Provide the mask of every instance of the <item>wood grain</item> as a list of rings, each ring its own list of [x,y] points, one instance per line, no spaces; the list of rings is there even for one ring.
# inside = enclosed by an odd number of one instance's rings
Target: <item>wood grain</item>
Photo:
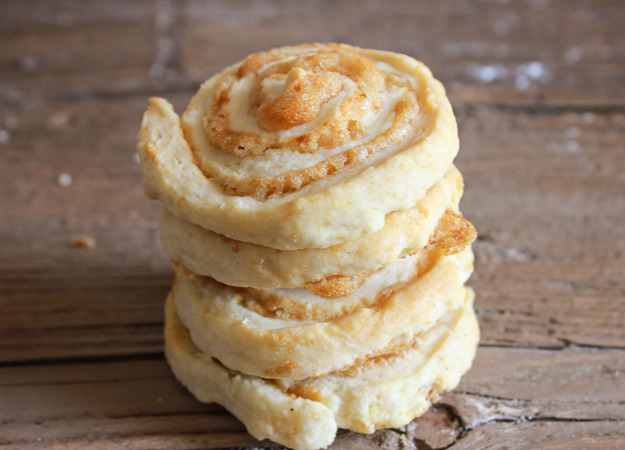
[[[54,113],[54,107],[41,108],[18,117],[19,124],[5,161],[16,178],[0,180],[0,190],[16,200],[4,209],[0,232],[4,242],[0,264],[2,323],[7,336],[0,343],[2,359],[30,359],[51,352],[56,358],[88,354],[90,341],[98,354],[120,355],[132,351],[122,336],[148,329],[151,337],[147,352],[158,351],[162,302],[171,278],[168,261],[160,249],[156,229],[156,204],[145,199],[140,186],[140,170],[133,158],[133,140],[146,99],[140,96],[116,101],[89,101],[64,107],[72,122],[65,131],[33,128]],[[483,344],[559,348],[572,344],[623,347],[625,336],[624,288],[625,266],[625,227],[622,220],[625,209],[625,160],[623,151],[625,114],[596,114],[592,123],[585,123],[583,114],[544,115],[484,108],[458,109],[458,117],[463,148],[458,160],[467,187],[463,203],[465,214],[476,224],[481,236],[476,245],[477,269],[472,282],[478,293],[477,307],[483,326]],[[72,236],[87,233],[98,242],[94,250],[79,251],[68,245]],[[48,336],[45,350],[32,345],[32,339],[19,345],[34,328]],[[57,182],[58,173],[74,174],[71,187],[60,187]],[[46,142],[60,142],[56,155],[46,152]],[[572,128],[580,135],[574,141],[566,136]],[[576,152],[566,150],[570,142],[579,143]],[[20,297],[28,308],[14,308]],[[109,134],[111,121],[118,132]],[[80,303],[80,312],[70,309]],[[111,343],[102,348],[102,338]],[[542,164],[532,166],[538,156]],[[180,104],[183,95],[173,98]],[[45,234],[45,242],[35,238]],[[143,350],[145,342],[135,342]],[[107,198],[93,203],[92,198]]]
[[[370,436],[341,431],[332,449],[529,448],[625,448],[625,90],[625,32],[622,26],[625,4],[607,0],[534,0],[526,2],[486,1],[393,2],[344,0],[339,2],[148,0],[33,2],[6,0],[0,3],[0,447],[18,448],[280,448],[268,441],[259,443],[222,407],[200,404],[175,382],[162,357],[162,304],[173,274],[157,240],[156,205],[142,193],[140,169],[134,157],[135,138],[149,95],[164,95],[180,113],[201,81],[251,52],[279,45],[315,41],[337,41],[407,53],[426,62],[446,86],[458,118],[462,148],[457,163],[466,180],[462,211],[477,226],[476,269],[472,281],[483,336],[475,365],[459,386],[423,417],[400,429],[382,430]],[[96,239],[93,249],[74,249],[71,238],[83,235]]]
[[[609,109],[623,105],[625,93],[611,88],[624,82],[625,40],[621,31],[622,4],[608,0],[539,0],[527,2],[494,3],[486,0],[470,2],[440,1],[433,5],[403,0],[383,4],[380,0],[300,3],[292,1],[262,0],[251,3],[243,1],[114,1],[65,1],[63,7],[54,7],[45,1],[29,2],[32,6],[25,8],[19,0],[6,0],[2,6],[0,58],[2,89],[0,99],[10,104],[35,104],[47,100],[79,99],[141,92],[150,95],[160,90],[191,89],[212,74],[252,52],[280,45],[317,41],[322,42],[335,41],[402,52],[423,60],[445,84],[451,96],[464,102]]]
[[[75,448],[88,445],[122,444],[130,448],[221,448],[230,446],[259,445],[247,437],[241,424],[219,406],[200,404],[174,381],[168,368],[161,358],[145,358],[132,360],[0,367],[0,412],[4,420],[0,425],[0,445],[34,445],[38,442],[60,444]],[[624,442],[625,436],[620,425],[625,419],[625,379],[619,375],[625,371],[625,353],[604,353],[585,350],[553,350],[537,352],[531,349],[510,349],[504,352],[499,349],[484,348],[480,352],[470,373],[464,378],[456,392],[445,395],[436,409],[400,430],[382,431],[369,438],[369,442],[401,441],[413,448],[423,448],[423,443],[440,441],[444,430],[465,447],[497,445],[497,436],[504,432],[510,445],[538,443],[559,446],[579,438],[604,437],[603,441],[587,441],[595,445]],[[361,448],[356,433],[345,433],[331,448]],[[605,434],[619,429],[617,441],[605,441]],[[438,433],[432,433],[431,424],[438,425]]]
[[[608,88],[624,81],[625,41],[622,35],[619,17],[622,6],[615,1],[557,1],[513,2],[502,4],[486,1],[465,2],[447,1],[420,4],[407,0],[390,2],[354,0],[319,4],[263,0],[252,4],[242,1],[231,1],[216,7],[211,3],[192,1],[186,4],[183,13],[181,67],[189,75],[202,79],[227,64],[231,64],[251,52],[286,44],[317,41],[345,42],[365,47],[388,49],[411,55],[425,62],[444,83],[452,97],[468,102],[520,105],[575,105],[580,107],[622,104],[624,97]],[[526,73],[525,64],[539,62],[542,71],[523,89],[516,88],[515,84],[524,85],[518,78]]]

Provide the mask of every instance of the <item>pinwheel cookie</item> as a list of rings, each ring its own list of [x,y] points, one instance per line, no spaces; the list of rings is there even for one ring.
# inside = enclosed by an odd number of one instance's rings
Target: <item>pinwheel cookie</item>
[[[422,63],[403,55],[339,45],[312,45],[281,48],[253,55],[226,69],[203,84],[181,119],[165,99],[152,98],[141,127],[138,149],[142,165],[146,194],[161,200],[166,208],[177,217],[233,239],[281,249],[325,248],[375,232],[384,227],[387,213],[412,208],[447,171],[458,150],[456,121],[442,86]]]
[[[255,437],[271,439],[296,449],[314,449],[330,445],[339,427],[369,434],[379,428],[402,426],[425,411],[438,395],[455,387],[472,362],[479,336],[471,290],[463,286],[473,271],[472,243],[477,232],[459,211],[464,179],[452,162],[458,150],[457,124],[443,88],[422,63],[403,55],[336,44],[309,44],[261,52],[229,67],[203,84],[180,118],[166,100],[152,97],[137,140],[146,194],[161,201],[159,224],[161,241],[177,272],[166,305],[165,350],[174,374],[201,401],[220,403],[235,414]]]
[[[258,439],[268,438],[298,450],[310,450],[325,447],[333,441],[338,427],[345,428],[364,433],[370,433],[379,428],[403,426],[416,416],[424,413],[440,394],[454,388],[472,363],[479,337],[479,330],[472,307],[473,293],[467,289],[459,307],[443,316],[412,343],[400,350],[361,361],[348,368],[319,377],[301,380],[285,379],[274,380],[245,374],[226,367],[218,360],[204,353],[194,344],[187,330],[179,319],[170,297],[166,305],[165,349],[168,361],[178,379],[201,401],[220,403],[238,417]]]
[[[398,258],[415,253],[429,244],[444,248],[449,252],[459,251],[475,238],[475,231],[470,223],[463,219],[458,211],[458,204],[462,194],[462,178],[460,172],[452,165],[445,176],[436,182],[413,208],[388,214],[383,227],[379,231],[323,249],[311,248],[295,250],[281,250],[231,239],[180,219],[163,206],[160,213],[159,226],[163,247],[180,271],[188,270],[194,273],[209,276],[227,285],[270,289],[303,287],[319,295],[330,296],[345,295],[352,291],[364,280],[365,274],[388,265]],[[453,239],[441,238],[453,234]]]
[[[262,290],[234,288],[216,282],[209,278],[178,276],[174,282],[171,298],[183,323],[190,331],[192,339],[201,350],[215,357],[228,367],[249,374],[272,378],[291,378],[298,379],[321,375],[347,367],[359,360],[395,350],[412,342],[416,334],[430,327],[443,315],[457,308],[464,298],[464,283],[472,271],[472,254],[469,249],[457,255],[441,256],[441,251],[433,250],[398,260],[383,270],[372,275],[351,295],[340,298],[323,298],[301,289]]]

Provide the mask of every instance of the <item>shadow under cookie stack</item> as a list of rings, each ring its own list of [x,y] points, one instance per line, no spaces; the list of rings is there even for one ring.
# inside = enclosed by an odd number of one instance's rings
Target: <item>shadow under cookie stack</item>
[[[477,233],[457,209],[463,190],[462,176],[452,163],[459,147],[455,118],[443,88],[422,63],[403,55],[342,45],[316,44],[281,48],[255,54],[204,82],[180,119],[166,100],[152,97],[143,121],[138,144],[147,196],[161,200],[159,227],[164,249],[171,258],[177,274],[166,302],[165,353],[174,374],[200,401],[220,403],[240,419],[255,438],[267,438],[296,449],[317,449],[331,444],[339,427],[367,434],[381,428],[402,426],[424,413],[440,394],[454,388],[472,363],[479,337],[471,290],[463,285],[474,269],[470,245]]]

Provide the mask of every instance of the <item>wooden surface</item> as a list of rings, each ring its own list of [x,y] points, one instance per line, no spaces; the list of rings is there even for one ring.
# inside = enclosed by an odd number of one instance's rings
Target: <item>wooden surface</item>
[[[480,232],[475,273],[470,283],[475,289],[483,337],[474,366],[458,387],[422,418],[401,429],[380,431],[372,436],[341,432],[333,449],[530,448],[625,448],[625,27],[625,4],[619,0],[439,1],[186,1],[4,1],[0,2],[0,446],[18,448],[202,448],[276,447],[249,437],[238,421],[217,405],[200,405],[174,381],[161,355],[162,305],[173,275],[156,237],[156,205],[142,194],[139,167],[134,156],[135,138],[148,95],[166,96],[181,111],[201,81],[249,53],[279,45],[312,41],[337,41],[406,53],[424,61],[446,85],[460,124],[461,152],[456,162],[465,175],[466,193],[461,207]],[[70,242],[82,234],[96,239],[94,249],[75,249]]]

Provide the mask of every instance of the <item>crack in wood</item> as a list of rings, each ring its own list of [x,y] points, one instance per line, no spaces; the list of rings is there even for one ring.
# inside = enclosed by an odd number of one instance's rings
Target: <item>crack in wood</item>
[[[81,325],[72,324],[72,325],[67,324],[57,327],[37,327],[35,331],[42,333],[47,333],[59,330],[60,329],[68,331],[87,330],[95,330],[115,328],[116,329],[135,329],[158,328],[163,328],[163,321],[157,321],[155,322],[131,323],[104,323]],[[5,328],[2,333],[11,333],[25,328]]]
[[[554,422],[577,423],[616,423],[625,422],[625,418],[571,418],[551,417],[547,416],[543,417],[530,417],[522,416],[516,419],[504,418],[492,418],[463,428],[455,441],[447,446],[432,450],[446,450],[454,446],[464,439],[473,431],[487,425],[497,423],[513,423]]]
[[[521,403],[528,404],[534,400],[530,399],[498,396],[487,394],[482,393],[458,390],[453,391],[453,395],[464,395],[468,396],[477,397],[489,400],[497,400],[509,402],[516,402]],[[604,405],[625,405],[625,401],[609,401],[603,400],[599,401],[595,400],[590,401],[570,400],[569,399],[568,403],[579,405],[589,404],[590,405],[595,405],[599,404]],[[598,417],[597,420],[601,420]]]
[[[514,104],[478,102],[466,102],[454,106],[460,116],[474,117],[485,111],[490,112],[504,113],[512,115],[521,113],[532,116],[541,115],[549,115],[556,116],[566,114],[581,114],[589,112],[600,115],[625,114],[625,104],[589,104],[585,105],[563,104],[554,105],[552,104]],[[487,240],[487,238],[482,239]]]
[[[551,351],[561,351],[566,349],[568,347],[562,346],[539,346],[527,344],[519,344],[518,341],[510,340],[498,339],[496,343],[480,343],[479,347],[483,348],[508,349],[530,350]],[[509,342],[512,344],[505,344]]]
[[[513,401],[528,402],[531,400],[526,399],[507,397],[497,396],[486,394],[471,392],[467,391],[455,390],[452,394],[460,394],[465,395],[474,396],[487,399],[507,401]]]
[[[596,344],[584,344],[575,342],[563,337],[553,336],[553,338],[563,343],[561,346],[539,345],[540,346],[519,344],[517,341],[511,340],[497,339],[498,342],[480,343],[480,347],[487,348],[525,349],[528,349],[544,351],[561,351],[573,349],[574,350],[597,351],[616,352],[620,353],[625,351],[625,346],[604,346]],[[512,343],[510,345],[506,344],[508,342]]]
[[[481,315],[488,314],[494,314],[492,313],[499,314],[505,316],[536,317],[540,316],[536,313],[531,311],[517,311],[506,309],[486,309],[482,308],[478,310]]]
[[[106,416],[106,419],[118,420],[137,419],[171,417],[221,417],[230,418],[239,423],[229,411],[222,407],[215,404],[214,410],[185,411],[165,412],[159,413],[150,412],[131,414],[111,414]],[[71,420],[84,418],[84,415],[75,414],[77,415],[49,416],[44,419],[35,420],[29,423],[37,425],[49,425],[55,422],[63,422]],[[0,421],[0,426],[10,425],[14,423],[26,423],[19,419],[7,420]],[[241,428],[244,426],[241,423]]]
[[[587,344],[576,342],[568,338],[560,337],[557,336],[555,337],[566,345],[562,349],[586,350],[591,351],[600,351],[619,352],[617,353],[625,352],[625,346],[614,346],[594,344]]]
[[[159,328],[163,327],[163,321],[158,321],[154,322],[132,323],[104,323],[81,325],[72,324],[72,325],[67,324],[57,327],[36,327],[37,332],[46,333],[61,329],[69,331],[84,330],[96,330],[113,328],[118,329],[142,329],[155,327]],[[24,327],[12,329],[10,328],[4,328],[3,333],[9,333],[24,329]]]
[[[7,387],[33,387],[56,386],[74,386],[78,385],[101,384],[118,383],[125,382],[126,380],[116,378],[118,379],[100,380],[75,380],[51,382],[25,383],[4,383],[0,384],[0,387],[6,386]],[[145,381],[148,380],[162,380],[171,378],[170,374],[162,376],[142,377],[133,378],[133,380]]]
[[[413,422],[405,426],[406,432],[412,443],[417,450],[432,450],[446,447],[455,443],[462,430],[466,428],[467,424],[462,416],[454,406],[447,403],[441,402],[433,405],[430,410],[423,416],[414,420]]]
[[[64,358],[58,358],[38,359],[14,361],[0,361],[0,368],[11,368],[41,366],[60,366],[73,365],[96,364],[110,364],[147,361],[164,360],[164,356],[162,352],[145,352],[147,353],[124,355],[125,354],[113,355],[91,356],[80,357],[80,356]]]

